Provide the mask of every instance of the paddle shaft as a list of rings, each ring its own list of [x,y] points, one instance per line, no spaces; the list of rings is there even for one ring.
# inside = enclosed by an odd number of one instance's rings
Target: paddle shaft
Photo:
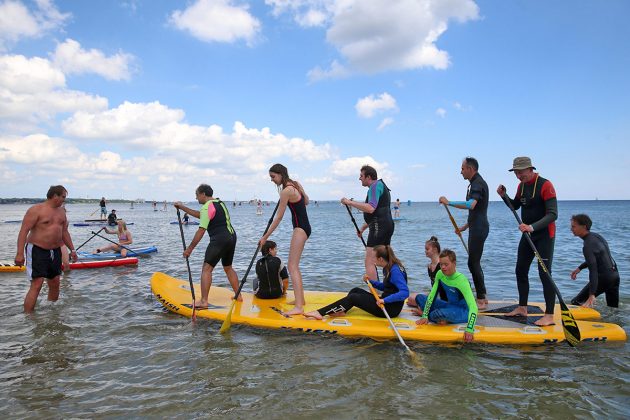
[[[349,205],[346,204],[345,206],[349,214],[357,232],[357,233],[361,240],[365,248],[367,248],[367,245],[363,237],[356,221],[352,214],[351,210]],[[379,278],[378,269],[379,268],[375,266],[376,270],[377,281]]]
[[[537,249],[531,238],[531,234],[527,232],[522,233],[525,237],[536,257],[540,266],[550,282],[557,296],[561,308],[562,316],[561,316],[563,328],[567,342],[573,347],[580,341],[580,332],[576,322],[573,316],[565,303],[559,290]],[[523,223],[507,195],[501,196],[503,200],[510,209],[515,217],[519,225],[523,224]]]
[[[74,250],[77,251],[81,248],[88,242],[94,238],[97,234],[97,233],[102,231],[102,230],[106,228],[102,228],[96,233],[92,232],[93,234],[92,236],[78,247]]]
[[[96,210],[89,215],[92,216],[96,213],[96,212],[100,210],[100,206],[99,208],[96,209],[98,210]]]
[[[389,323],[396,335],[401,344],[405,347],[408,352],[413,353],[412,351],[406,344],[392,320],[387,311],[384,305],[379,303],[378,301],[380,298],[372,285],[368,280],[366,282],[370,290],[377,302],[377,304],[382,310],[389,322]]]
[[[457,224],[448,207],[448,205],[444,204],[443,205],[447,212],[451,222],[456,231],[456,232],[460,239],[468,255],[470,253]]]
[[[109,239],[101,235],[97,232],[94,232],[92,231],[93,234],[102,238],[103,239],[123,248],[130,252],[131,252],[136,255],[140,255],[135,251],[123,245]]]
[[[192,277],[189,260],[188,256],[185,257],[186,262],[192,299],[192,309],[193,313],[192,318],[194,322],[196,318],[195,311],[196,308],[195,305],[196,298],[195,295],[193,282]],[[183,248],[185,252],[187,247],[185,241],[181,217],[180,210],[181,209],[177,208],[177,215],[180,232]]]

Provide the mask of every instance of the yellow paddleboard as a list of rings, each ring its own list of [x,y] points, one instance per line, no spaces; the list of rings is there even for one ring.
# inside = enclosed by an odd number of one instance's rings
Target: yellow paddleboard
[[[286,302],[294,300],[292,294],[278,299],[258,299],[250,293],[242,293],[243,301],[235,304],[231,320],[232,324],[244,324],[262,328],[285,329],[311,333],[334,334],[352,337],[370,337],[376,339],[397,339],[386,318],[373,316],[357,308],[352,308],[345,317],[325,318],[321,321],[308,319],[302,316],[288,317],[282,314],[293,307]],[[500,344],[551,344],[561,342],[565,340],[560,318],[560,307],[556,306],[556,326],[537,327],[532,323],[542,315],[541,304],[531,304],[529,317],[509,318],[503,315],[517,304],[513,302],[491,302],[488,309],[480,313],[475,328],[475,342]],[[392,319],[404,340],[439,342],[458,342],[463,340],[464,324],[437,325],[433,324],[418,326],[415,322],[419,317],[413,314],[410,307],[405,307],[399,316]],[[156,298],[168,310],[188,317],[192,317],[190,282],[177,279],[157,271],[151,278],[151,287]],[[587,321],[583,319],[599,319],[599,313],[593,309],[571,306],[572,313],[576,319],[583,341],[626,341],[625,331],[615,324]],[[197,317],[222,321],[226,318],[234,292],[222,287],[212,286],[209,297],[210,307],[196,310]],[[307,292],[305,296],[307,304],[305,310],[312,311],[343,297],[347,293],[337,292]],[[195,293],[198,298],[201,292],[196,284]],[[538,308],[539,315],[534,314]]]
[[[13,263],[13,262],[0,262],[0,272],[18,272],[23,271],[25,270],[25,266],[18,266]]]

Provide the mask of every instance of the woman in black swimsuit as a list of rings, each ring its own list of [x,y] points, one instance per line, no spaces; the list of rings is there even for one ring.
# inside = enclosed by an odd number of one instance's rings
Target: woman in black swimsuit
[[[295,300],[293,309],[284,314],[289,315],[298,315],[304,312],[305,299],[299,263],[305,244],[311,233],[311,229],[306,210],[306,206],[309,201],[308,197],[300,183],[290,179],[287,168],[281,164],[275,164],[268,170],[272,182],[277,185],[280,195],[279,204],[276,216],[265,235],[259,241],[261,245],[265,243],[277,227],[282,219],[287,207],[290,211],[293,225],[293,232],[291,240],[287,265],[293,288]]]

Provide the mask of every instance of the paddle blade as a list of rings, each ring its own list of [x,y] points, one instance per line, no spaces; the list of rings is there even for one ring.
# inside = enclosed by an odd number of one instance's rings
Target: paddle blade
[[[564,308],[561,308],[561,316],[563,329],[565,337],[567,342],[570,346],[575,347],[581,340],[581,335],[579,329],[575,320],[569,309],[565,306]]]
[[[223,334],[228,331],[231,327],[231,321],[232,313],[237,299],[233,299],[232,303],[228,311],[226,318],[223,323],[221,327],[219,333]]]

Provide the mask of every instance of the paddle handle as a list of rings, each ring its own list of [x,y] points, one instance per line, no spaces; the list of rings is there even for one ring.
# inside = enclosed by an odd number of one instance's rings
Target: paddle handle
[[[470,253],[457,224],[448,207],[448,205],[444,204],[443,205],[447,212],[451,222],[456,231],[456,232],[460,239],[466,251],[468,255]]]

